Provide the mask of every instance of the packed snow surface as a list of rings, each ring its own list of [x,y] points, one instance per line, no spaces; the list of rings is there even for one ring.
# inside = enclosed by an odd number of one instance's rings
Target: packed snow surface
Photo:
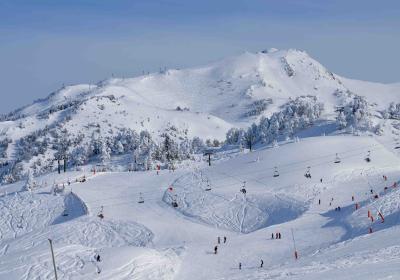
[[[237,152],[213,162],[210,167],[204,162],[195,162],[175,171],[124,172],[91,173],[88,169],[59,175],[54,173],[37,178],[44,186],[34,191],[18,191],[18,185],[3,186],[1,199],[0,279],[54,279],[48,238],[53,240],[58,274],[61,279],[348,279],[395,279],[400,276],[399,213],[399,187],[395,183],[400,177],[400,161],[392,151],[372,137],[338,136],[302,138],[300,142],[286,141],[275,147],[262,147],[255,151],[244,153]],[[62,194],[54,195],[46,184],[54,181],[66,185],[69,178],[71,183]],[[77,182],[71,179],[84,175],[87,182]],[[270,238],[277,232],[281,233],[282,239]],[[368,209],[375,218],[373,222],[367,217]],[[300,259],[294,258],[294,244]],[[101,256],[101,262],[94,260],[97,254]],[[303,176],[310,170],[311,179]],[[214,254],[214,245],[218,245],[218,253]],[[370,162],[365,161],[369,151]],[[265,267],[259,267],[262,258]],[[273,177],[277,170],[280,176]],[[246,194],[240,192],[244,186]],[[384,216],[384,223],[378,213]],[[243,269],[237,269],[240,262]]]

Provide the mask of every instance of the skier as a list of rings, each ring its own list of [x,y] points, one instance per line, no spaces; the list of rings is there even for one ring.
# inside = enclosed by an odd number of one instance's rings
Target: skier
[[[263,264],[264,264],[263,260],[261,258],[260,268],[263,268]]]
[[[338,207],[338,211],[341,211],[341,207],[339,205]]]
[[[220,237],[218,235],[217,242],[219,245],[220,243]]]
[[[272,233],[271,239],[274,239],[274,233]]]
[[[215,246],[214,249],[214,254],[217,254],[218,246]]]
[[[239,270],[241,270],[242,266],[241,262],[239,262]]]
[[[321,205],[321,199],[319,199],[318,204]]]
[[[322,177],[320,180],[321,184],[323,181]]]
[[[352,201],[354,201],[354,194],[352,197]]]
[[[370,193],[373,194],[373,189],[372,190],[371,188]]]
[[[99,254],[97,254],[96,253],[95,258],[97,262],[101,262],[101,258]]]
[[[224,245],[227,241],[227,238],[228,237],[224,236]]]
[[[278,235],[279,233],[279,239],[281,239],[281,233],[279,231]]]

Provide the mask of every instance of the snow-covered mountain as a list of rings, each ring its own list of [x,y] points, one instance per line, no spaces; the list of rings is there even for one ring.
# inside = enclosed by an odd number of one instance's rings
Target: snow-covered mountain
[[[304,52],[293,50],[271,52],[247,53],[203,67],[184,70],[170,70],[130,79],[110,79],[94,85],[69,86],[2,117],[0,124],[0,173],[3,184],[0,188],[0,279],[54,279],[54,271],[62,279],[166,279],[198,280],[209,279],[298,279],[367,280],[400,278],[400,247],[398,239],[400,231],[400,94],[400,84],[387,85],[346,79],[330,72]],[[58,173],[55,158],[67,157],[66,172]],[[53,241],[55,266],[49,249],[48,238]],[[213,149],[211,165],[202,154]]]
[[[227,131],[232,127],[246,128],[263,117],[268,117],[277,112],[289,101],[301,96],[315,96],[324,106],[321,118],[329,120],[335,119],[337,106],[343,106],[352,95],[365,96],[374,110],[381,111],[388,108],[390,102],[400,103],[400,84],[387,85],[346,79],[331,72],[302,50],[272,50],[256,53],[246,53],[201,67],[181,70],[169,69],[161,72],[133,78],[112,78],[93,85],[85,84],[68,86],[13,112],[3,116],[0,125],[0,149],[3,167],[2,176],[11,172],[19,172],[9,169],[17,163],[22,162],[22,169],[33,168],[35,173],[54,169],[54,158],[61,150],[71,158],[83,152],[75,150],[83,147],[85,155],[81,163],[86,163],[92,156],[104,152],[111,154],[131,152],[133,148],[127,143],[126,134],[131,138],[132,132],[148,131],[154,140],[163,141],[161,135],[168,131],[179,143],[184,139],[190,140],[196,136],[204,140],[211,139],[224,140]],[[71,166],[81,161],[68,161]],[[96,145],[92,139],[98,140]]]

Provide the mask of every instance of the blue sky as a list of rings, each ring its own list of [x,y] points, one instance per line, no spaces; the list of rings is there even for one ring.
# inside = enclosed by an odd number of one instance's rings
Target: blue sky
[[[161,67],[183,67],[200,65],[245,51],[258,51],[269,47],[303,49],[333,72],[352,78],[383,82],[400,82],[398,67],[400,63],[400,1],[396,0],[244,0],[180,0],[134,0],[128,1],[76,0],[0,0],[0,113],[7,112],[45,96],[64,84],[94,82],[112,76],[135,76],[144,71],[155,71]]]

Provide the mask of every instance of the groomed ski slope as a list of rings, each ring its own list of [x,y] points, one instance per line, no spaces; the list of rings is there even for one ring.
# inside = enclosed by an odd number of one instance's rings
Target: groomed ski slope
[[[379,143],[371,137],[338,136],[308,137],[300,141],[283,143],[278,147],[265,147],[253,152],[232,153],[209,166],[203,162],[192,163],[176,172],[162,171],[158,176],[155,171],[102,173],[74,172],[61,175],[51,174],[38,179],[42,184],[67,181],[69,175],[72,182],[64,195],[56,196],[49,194],[49,187],[44,187],[32,193],[26,192],[12,193],[19,185],[4,186],[2,190],[8,193],[0,198],[1,207],[2,235],[0,241],[0,279],[53,279],[51,258],[47,238],[53,238],[58,271],[60,279],[337,279],[400,279],[400,245],[398,239],[400,233],[399,188],[392,185],[400,180],[400,161],[389,148],[390,142]],[[20,229],[5,220],[6,216],[15,219],[22,214],[26,224]],[[218,237],[227,236],[227,243],[219,245],[217,256],[213,252]],[[72,179],[84,175],[88,177],[85,183],[77,183]],[[277,232],[282,233],[282,240],[271,240],[271,234]],[[299,260],[294,260],[293,229]],[[61,218],[65,207],[73,215]],[[96,262],[93,257],[97,253],[101,255],[101,262]],[[368,209],[375,218],[373,223],[367,216]],[[303,176],[310,166],[311,179]],[[96,217],[103,207],[104,220]],[[240,191],[245,180],[246,197]],[[336,152],[340,158],[341,163],[334,163]],[[141,192],[145,203],[137,203]],[[279,177],[273,177],[275,166],[279,172]],[[371,162],[364,161],[369,150]],[[260,259],[264,259],[264,267],[259,269]],[[178,207],[172,207],[171,201],[177,201]],[[384,224],[379,217],[378,211],[384,216]],[[342,211],[334,211],[339,205]],[[243,269],[237,269],[240,261]],[[373,233],[368,233],[371,226]]]

